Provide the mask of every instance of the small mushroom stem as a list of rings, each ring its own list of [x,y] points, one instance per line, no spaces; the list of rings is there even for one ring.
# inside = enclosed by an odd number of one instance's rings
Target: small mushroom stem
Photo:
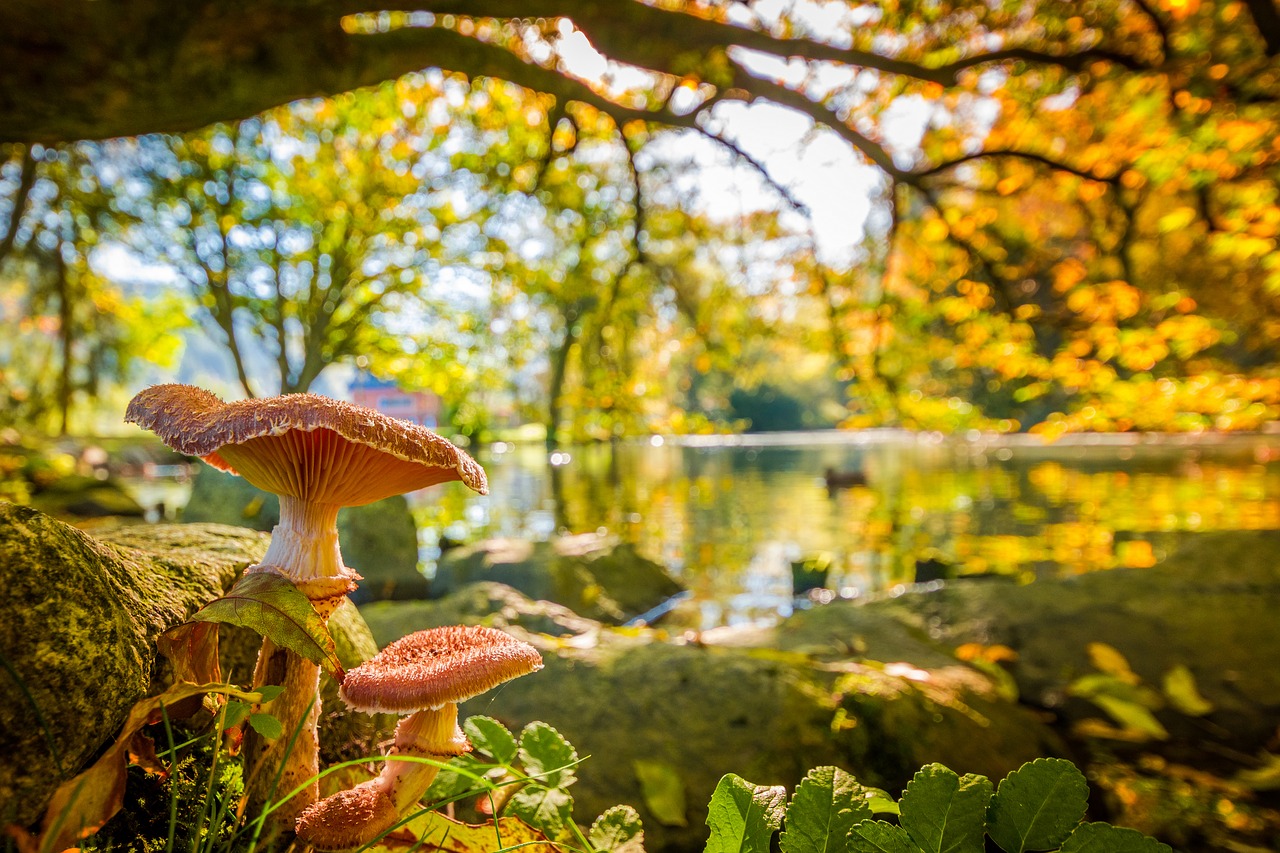
[[[378,780],[378,786],[393,800],[397,812],[402,814],[419,801],[438,773],[437,766],[425,762],[396,760],[396,755],[406,755],[444,760],[469,752],[471,746],[457,724],[457,704],[450,702],[440,708],[423,710],[403,718],[396,727],[394,744]]]
[[[420,711],[405,718],[397,725],[394,744],[379,776],[348,790],[338,792],[306,809],[298,818],[296,828],[298,838],[321,850],[343,849],[368,844],[387,831],[420,800],[438,773],[438,767],[428,762],[397,760],[395,755],[409,755],[443,761],[468,751],[472,748],[457,725],[457,703],[448,703],[440,708]]]

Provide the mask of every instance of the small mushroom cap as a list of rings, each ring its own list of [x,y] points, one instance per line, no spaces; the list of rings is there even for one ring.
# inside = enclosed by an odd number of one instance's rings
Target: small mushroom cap
[[[399,819],[394,802],[381,788],[376,779],[361,784],[352,789],[340,791],[306,808],[296,820],[296,832],[298,837],[320,850],[344,850],[366,845],[393,826]]]
[[[347,672],[340,696],[353,709],[368,713],[389,712],[402,714],[464,701],[511,679],[543,668],[541,656],[534,647],[499,630],[480,626],[448,626],[415,632],[391,643],[373,658]]]
[[[188,385],[170,384],[149,387],[136,395],[127,408],[125,420],[153,431],[169,446],[182,453],[200,457],[214,467],[241,476],[267,492],[342,506],[356,506],[443,482],[459,480],[480,493],[488,493],[484,470],[466,453],[432,431],[372,410],[313,394],[294,394],[226,403],[208,391]]]

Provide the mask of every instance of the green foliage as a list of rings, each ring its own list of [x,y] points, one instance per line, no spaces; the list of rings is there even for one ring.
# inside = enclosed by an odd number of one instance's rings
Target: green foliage
[[[816,768],[804,778],[788,806],[783,802],[781,789],[752,785],[732,774],[724,776],[711,803],[709,851],[768,850],[771,833],[786,820],[780,843],[783,853],[842,851],[862,853],[982,853],[990,842],[1006,853],[1037,851],[1090,851],[1114,853],[1171,853],[1171,848],[1137,832],[1103,823],[1083,823],[1089,789],[1083,775],[1070,761],[1048,758],[1031,761],[1001,780],[993,795],[991,780],[975,774],[960,775],[937,763],[924,766],[910,782],[899,801],[897,823],[873,815],[869,803],[882,792],[861,787],[850,775],[834,767]]]
[[[781,827],[786,807],[785,790],[780,786],[757,786],[734,774],[727,774],[719,782],[709,805],[707,823],[710,828],[710,837],[705,849],[706,853],[769,853],[772,834]]]

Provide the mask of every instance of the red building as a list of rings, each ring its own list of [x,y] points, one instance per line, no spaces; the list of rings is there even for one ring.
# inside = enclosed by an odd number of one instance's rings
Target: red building
[[[393,381],[377,379],[368,373],[359,373],[349,388],[353,403],[372,409],[389,416],[410,421],[418,425],[434,429],[438,427],[441,410],[441,399],[435,393],[423,391],[403,391]]]

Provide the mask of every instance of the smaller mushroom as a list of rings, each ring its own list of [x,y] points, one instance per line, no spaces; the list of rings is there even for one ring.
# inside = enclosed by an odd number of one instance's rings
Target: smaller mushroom
[[[339,850],[364,845],[386,832],[420,799],[438,773],[437,765],[415,760],[396,760],[396,755],[445,761],[472,749],[457,723],[457,704],[511,679],[542,668],[541,656],[534,647],[493,628],[452,626],[414,632],[388,645],[375,657],[348,672],[339,694],[351,708],[368,713],[388,712],[408,715],[396,727],[394,744],[378,777],[319,801],[302,812],[297,821],[297,837],[322,850]]]

